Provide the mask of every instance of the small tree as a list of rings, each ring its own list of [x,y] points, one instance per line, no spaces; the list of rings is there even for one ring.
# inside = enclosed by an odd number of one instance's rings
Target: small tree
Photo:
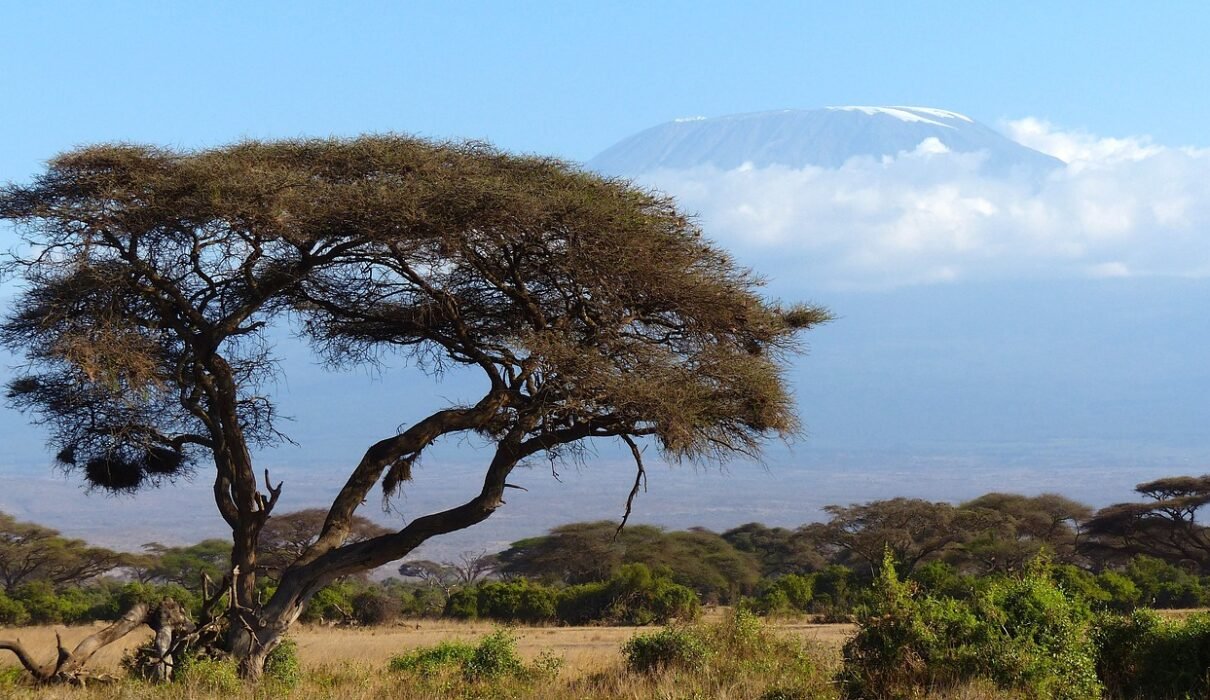
[[[482,550],[462,552],[456,561],[411,560],[402,562],[398,569],[399,574],[405,577],[419,579],[431,588],[440,590],[444,600],[448,602],[452,594],[462,587],[471,585],[496,572],[499,564],[497,555]]]
[[[6,267],[25,284],[0,332],[0,342],[27,357],[27,371],[9,383],[10,401],[48,427],[61,462],[100,488],[128,492],[206,467],[219,513],[232,531],[229,622],[223,646],[253,678],[313,594],[331,581],[398,560],[430,538],[479,523],[500,507],[511,470],[535,454],[559,458],[589,437],[622,440],[643,470],[638,439],[651,439],[671,460],[756,454],[766,436],[794,433],[797,421],[782,375],[797,332],[829,318],[819,307],[773,305],[755,293],[759,280],[710,244],[669,199],[544,158],[510,156],[480,144],[439,144],[388,135],[345,140],[250,142],[195,153],[126,145],[88,147],[56,157],[33,183],[0,190],[0,217],[22,226],[29,247]],[[254,466],[250,450],[280,442],[274,402],[263,387],[278,369],[264,334],[289,317],[332,366],[354,366],[395,352],[437,370],[453,364],[479,369],[486,387],[477,402],[440,410],[368,447],[334,498],[316,538],[280,575],[273,595],[262,603],[256,595],[260,538],[282,491]],[[395,493],[427,448],[442,438],[474,433],[490,443],[481,483],[461,505],[418,518],[389,533],[350,542],[355,512],[376,484]]]

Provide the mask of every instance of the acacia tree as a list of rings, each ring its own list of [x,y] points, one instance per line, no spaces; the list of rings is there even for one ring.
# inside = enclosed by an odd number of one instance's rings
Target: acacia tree
[[[873,575],[885,559],[888,549],[906,577],[919,564],[938,555],[959,541],[961,534],[954,524],[960,513],[950,504],[901,497],[847,506],[829,505],[824,509],[831,517],[827,524],[805,528],[805,532],[836,549],[839,563],[865,565]]]
[[[1147,499],[1141,502],[1114,504],[1101,509],[1085,524],[1087,539],[1081,545],[1082,550],[1098,560],[1120,563],[1135,555],[1141,554],[1188,566],[1204,573],[1210,572],[1210,530],[1199,517],[1199,512],[1210,503],[1210,475],[1167,477],[1136,485],[1135,491]]]
[[[5,513],[0,513],[0,587],[10,593],[19,586],[29,581],[42,580],[57,586],[78,584],[127,564],[127,558],[122,554],[103,548],[89,546],[83,540],[63,538],[58,531],[33,523],[22,522]]]
[[[268,520],[259,534],[258,562],[263,569],[270,573],[283,568],[300,558],[314,542],[322,528],[328,512],[320,508],[308,508],[301,510],[275,515]],[[361,541],[390,533],[388,529],[360,515],[355,515],[351,518],[349,532],[345,542]]]
[[[670,460],[757,454],[764,438],[795,432],[797,421],[782,375],[797,332],[829,318],[820,307],[775,305],[756,293],[759,280],[706,240],[670,199],[550,159],[512,156],[475,143],[442,144],[389,135],[345,140],[250,142],[195,153],[128,145],[89,147],[59,156],[31,183],[0,190],[0,217],[19,224],[29,246],[6,267],[25,283],[0,331],[0,341],[27,357],[26,370],[9,384],[10,401],[46,425],[60,460],[100,488],[129,491],[193,471],[210,473],[216,507],[233,533],[225,645],[251,678],[314,593],[333,580],[398,560],[429,538],[479,523],[499,508],[513,468],[532,455],[562,456],[587,438],[614,438],[629,445],[642,477],[641,440],[651,440]],[[478,368],[487,388],[476,403],[446,407],[369,446],[336,494],[315,540],[279,574],[273,596],[262,602],[256,596],[258,542],[284,487],[258,475],[250,451],[282,440],[266,384],[278,368],[264,334],[287,319],[298,319],[297,328],[334,367],[371,362],[392,351],[438,369],[451,364]],[[350,542],[355,512],[379,482],[389,495],[406,482],[417,459],[435,440],[470,432],[489,442],[482,482],[461,505],[415,519],[396,531]]]

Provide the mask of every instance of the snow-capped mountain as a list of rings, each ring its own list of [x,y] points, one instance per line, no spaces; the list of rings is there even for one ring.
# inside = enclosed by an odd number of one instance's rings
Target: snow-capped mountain
[[[935,108],[846,106],[807,110],[784,110],[717,117],[679,119],[642,131],[617,143],[589,161],[588,167],[606,174],[630,176],[662,169],[682,169],[710,164],[726,171],[748,163],[754,166],[782,165],[792,167],[815,166],[835,169],[856,156],[881,157],[920,150],[986,154],[982,169],[999,174],[1012,171],[1045,172],[1062,165],[1061,161],[1011,140],[994,130],[960,113]]]

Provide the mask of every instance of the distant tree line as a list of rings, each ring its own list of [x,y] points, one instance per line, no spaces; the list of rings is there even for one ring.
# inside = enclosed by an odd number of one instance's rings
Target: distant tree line
[[[1210,500],[1210,476],[1166,478],[1138,485],[1140,500],[1095,510],[1063,496],[991,493],[960,504],[901,498],[827,508],[828,520],[787,529],[752,522],[720,533],[698,528],[678,532],[647,525],[631,525],[619,531],[615,521],[572,523],[515,543],[500,553],[466,552],[455,561],[406,560],[398,569],[400,578],[374,582],[363,576],[347,577],[325,587],[306,608],[304,622],[377,624],[405,617],[483,618],[530,623],[597,623],[642,624],[695,617],[702,604],[738,605],[762,614],[813,613],[844,618],[870,602],[871,586],[888,551],[899,575],[930,595],[969,600],[1044,554],[1057,585],[1096,608],[1125,611],[1138,607],[1177,608],[1210,605],[1210,533],[1196,516]],[[224,577],[232,545],[224,540],[207,540],[188,546],[145,545],[140,553],[117,552],[65,537],[53,529],[0,515],[0,624],[67,623],[116,618],[130,602],[167,596],[194,610]],[[303,552],[323,526],[324,511],[312,509],[272,516],[261,535],[262,594],[271,594],[275,572]],[[350,538],[368,539],[384,531],[370,520],[357,519]]]

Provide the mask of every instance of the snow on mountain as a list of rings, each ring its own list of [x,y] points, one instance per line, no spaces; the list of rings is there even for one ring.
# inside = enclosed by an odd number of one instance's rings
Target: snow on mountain
[[[1047,172],[1062,165],[1061,161],[1020,144],[963,114],[936,108],[896,106],[891,107],[845,106],[806,110],[783,110],[709,118],[699,117],[674,120],[630,136],[599,154],[588,163],[589,168],[608,174],[630,176],[662,169],[680,169],[711,165],[727,171],[748,164],[757,167],[780,165],[797,168],[807,166],[837,168],[855,156],[879,158],[917,150],[925,141],[932,150],[940,146],[951,152],[984,154],[983,170],[993,174]]]

